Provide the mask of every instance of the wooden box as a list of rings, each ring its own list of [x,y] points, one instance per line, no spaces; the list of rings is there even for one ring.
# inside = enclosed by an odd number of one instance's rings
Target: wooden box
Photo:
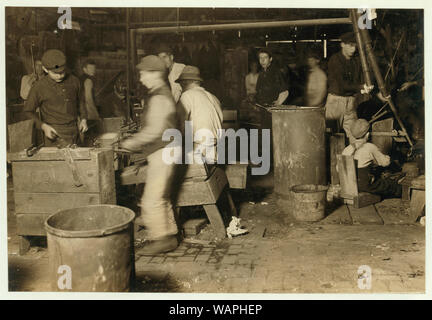
[[[70,149],[70,154],[76,169],[77,174],[82,185],[77,188],[73,175],[72,167],[65,161],[65,154],[63,150],[55,148],[41,148],[37,153],[30,157],[24,152],[13,153],[9,154],[9,159],[12,163],[12,172],[14,189],[15,211],[17,219],[17,234],[24,236],[36,236],[45,235],[44,224],[45,219],[50,215],[61,210],[87,205],[104,204],[116,204],[115,184],[113,158],[113,150],[85,148]]]

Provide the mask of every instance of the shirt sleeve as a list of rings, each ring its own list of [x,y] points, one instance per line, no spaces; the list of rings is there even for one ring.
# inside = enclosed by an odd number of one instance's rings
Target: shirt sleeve
[[[149,107],[145,117],[145,122],[140,132],[138,132],[133,138],[137,139],[142,146],[155,143],[160,143],[164,132],[167,127],[167,120],[170,115],[170,110],[167,110],[166,105],[167,107],[166,97],[159,96],[155,96],[151,98],[151,103],[149,103]]]
[[[87,119],[88,117],[86,108],[85,97],[85,91],[78,79],[77,81],[78,91],[78,95],[77,100],[79,104],[78,108],[78,112],[81,119]]]
[[[36,109],[41,106],[40,105],[40,100],[38,92],[38,86],[33,86],[30,90],[28,97],[29,98],[25,101],[24,108],[24,113],[27,119],[33,119],[37,128],[40,129],[42,124],[42,122],[39,118],[36,113]]]
[[[382,153],[376,145],[372,144],[370,144],[370,152],[374,159],[374,162],[380,166],[385,167],[389,165],[390,165],[390,158],[389,156]]]

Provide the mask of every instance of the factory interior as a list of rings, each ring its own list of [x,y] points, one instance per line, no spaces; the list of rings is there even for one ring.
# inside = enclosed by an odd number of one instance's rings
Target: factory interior
[[[5,7],[5,35],[6,159],[7,199],[0,209],[7,214],[8,292],[91,292],[288,294],[319,293],[424,293],[426,289],[425,170],[424,9],[331,9],[259,8]],[[197,139],[197,127],[212,135],[211,140]]]

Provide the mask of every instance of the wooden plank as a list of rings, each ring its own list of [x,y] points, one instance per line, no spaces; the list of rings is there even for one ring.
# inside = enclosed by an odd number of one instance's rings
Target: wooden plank
[[[35,161],[31,162],[12,162],[14,189],[15,192],[27,193],[38,192],[52,192],[56,193],[69,192],[87,193],[90,192],[99,192],[101,187],[99,183],[99,171],[96,163],[89,161],[76,161],[77,170],[81,178],[83,185],[79,187],[75,186],[71,170],[65,161]]]
[[[330,136],[330,165],[331,183],[332,185],[336,185],[340,183],[339,176],[336,168],[337,162],[337,155],[342,153],[345,147],[345,134],[343,133],[336,133]]]
[[[114,152],[111,150],[106,150],[106,152],[97,153],[96,156],[97,162],[99,183],[100,193],[100,199],[101,203],[106,204],[117,204],[116,197],[115,177],[114,166]]]
[[[410,220],[411,222],[415,222],[422,212],[425,206],[425,192],[424,190],[420,190],[414,189],[412,191],[410,205]]]
[[[335,210],[331,213],[325,218],[318,223],[323,224],[347,224],[352,225],[353,223],[352,219],[349,213],[349,211],[346,205],[341,205]]]
[[[46,234],[44,227],[44,223],[46,219],[51,215],[49,214],[16,214],[17,228],[17,235],[38,236],[45,236]]]
[[[13,161],[64,161],[64,155],[61,149],[54,147],[43,147],[35,154],[31,157],[27,156],[25,151],[8,154],[8,160]],[[101,149],[85,148],[78,148],[74,149],[71,149],[71,153],[74,160],[91,160],[93,152],[94,153],[106,151]]]
[[[9,140],[10,152],[17,152],[25,150],[33,144],[33,136],[34,124],[33,120],[27,120],[23,121],[8,125],[8,136]]]
[[[191,219],[187,221],[183,224],[183,229],[186,237],[189,237],[198,235],[201,230],[207,225],[207,219],[203,218],[198,218],[200,219]]]
[[[211,176],[206,182],[210,189],[215,201],[216,202],[219,198],[221,194],[225,187],[226,186],[228,185],[228,181],[225,173],[222,169],[218,168],[216,168],[214,172]]]
[[[88,205],[107,203],[101,201],[101,194],[97,193],[21,193],[15,192],[14,196],[15,202],[15,212],[22,214],[47,214],[54,213],[61,210]]]
[[[354,206],[348,205],[349,212],[354,224],[370,225],[372,224],[376,225],[380,225],[384,224],[383,220],[382,219],[378,214],[373,204],[362,208],[355,208]]]
[[[357,180],[356,175],[356,171],[353,157],[351,156],[337,155],[337,163],[339,175],[341,189],[341,193],[349,196],[353,198],[358,195]]]
[[[183,183],[178,194],[176,205],[179,206],[188,206],[197,205],[212,204],[216,203],[221,193],[228,182],[224,171],[219,168],[216,168],[211,176],[207,180],[203,181],[188,181]]]
[[[369,205],[377,203],[381,201],[381,197],[378,195],[365,192],[361,192],[358,194],[359,195],[354,197],[354,207],[359,208],[365,207]]]
[[[224,223],[220,212],[215,204],[211,204],[209,205],[205,205],[203,206],[207,216],[216,234],[219,238],[225,238],[226,236],[226,231]]]
[[[390,154],[392,147],[393,138],[390,136],[379,136],[373,135],[373,132],[391,132],[393,129],[394,124],[394,120],[393,118],[389,118],[383,120],[377,121],[372,124],[372,133],[371,142],[377,146],[384,154]]]

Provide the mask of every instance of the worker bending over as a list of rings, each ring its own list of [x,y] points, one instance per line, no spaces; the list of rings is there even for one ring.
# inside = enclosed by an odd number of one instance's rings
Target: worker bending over
[[[358,163],[357,176],[359,192],[366,192],[380,195],[384,197],[401,197],[402,191],[402,187],[396,181],[389,178],[384,178],[380,176],[376,176],[373,171],[373,167],[376,166],[386,167],[390,165],[390,157],[382,153],[375,144],[368,142],[370,125],[368,121],[364,119],[355,119],[350,127],[350,131],[354,139],[352,143],[343,150],[342,155],[353,156]]]
[[[186,66],[177,81],[181,86],[183,91],[178,104],[178,109],[181,126],[185,126],[185,121],[191,121],[193,137],[194,137],[194,146],[193,150],[194,156],[194,162],[205,160],[206,163],[213,164],[217,161],[217,153],[216,148],[217,142],[220,137],[222,127],[223,115],[220,102],[216,97],[200,86],[203,81],[200,75],[200,71],[197,67],[191,66]]]

